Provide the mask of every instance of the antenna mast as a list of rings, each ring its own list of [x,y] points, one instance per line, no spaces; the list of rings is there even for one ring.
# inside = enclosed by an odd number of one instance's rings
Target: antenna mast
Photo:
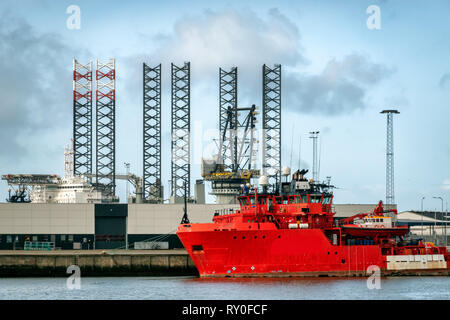
[[[395,204],[394,191],[394,156],[393,133],[393,115],[401,113],[397,110],[384,110],[380,113],[387,115],[387,128],[386,161],[386,204]]]

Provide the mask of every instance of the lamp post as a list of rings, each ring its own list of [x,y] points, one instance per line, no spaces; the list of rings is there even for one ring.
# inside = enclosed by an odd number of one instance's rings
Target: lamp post
[[[441,211],[443,215],[443,198],[441,197],[433,197],[433,198],[442,200],[441,201]],[[435,229],[436,239],[437,239],[436,224],[436,211],[435,213]],[[442,224],[441,222],[441,226],[442,228]]]
[[[423,196],[421,200],[421,226],[422,240],[423,242],[423,235],[424,237],[423,230],[423,217],[424,213],[423,209],[424,211],[423,206],[423,201],[425,198],[425,196]]]

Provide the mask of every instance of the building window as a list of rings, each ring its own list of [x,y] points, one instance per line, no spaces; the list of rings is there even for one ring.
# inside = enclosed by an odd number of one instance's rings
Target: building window
[[[8,243],[12,243],[12,236],[11,235],[7,235],[6,238],[6,242]]]
[[[66,235],[61,235],[60,238],[61,241],[66,241]]]
[[[74,239],[73,235],[68,235],[68,241],[73,242],[74,240]]]
[[[34,235],[36,236],[32,236],[32,241],[38,241],[38,236]]]

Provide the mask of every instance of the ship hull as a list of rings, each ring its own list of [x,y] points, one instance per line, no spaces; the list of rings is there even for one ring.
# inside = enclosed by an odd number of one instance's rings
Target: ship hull
[[[311,276],[367,276],[368,267],[375,266],[379,268],[382,275],[420,275],[431,274],[448,275],[446,262],[435,263],[431,262],[427,265],[405,266],[389,270],[386,258],[381,252],[381,248],[377,245],[333,245],[321,229],[278,230],[210,231],[207,225],[197,231],[193,223],[189,228],[180,227],[177,233],[184,246],[195,264],[201,277],[268,277]],[[401,265],[400,261],[395,265]]]

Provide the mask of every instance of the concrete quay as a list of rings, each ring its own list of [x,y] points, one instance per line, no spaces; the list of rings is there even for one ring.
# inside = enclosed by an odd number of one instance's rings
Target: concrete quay
[[[196,268],[186,251],[182,249],[177,250],[92,250],[88,251],[80,250],[34,251],[16,251],[10,250],[4,251],[0,251],[0,277],[37,277],[41,276],[58,277],[68,277],[67,268],[72,265],[80,266],[81,276],[188,276],[193,276],[198,275]]]

